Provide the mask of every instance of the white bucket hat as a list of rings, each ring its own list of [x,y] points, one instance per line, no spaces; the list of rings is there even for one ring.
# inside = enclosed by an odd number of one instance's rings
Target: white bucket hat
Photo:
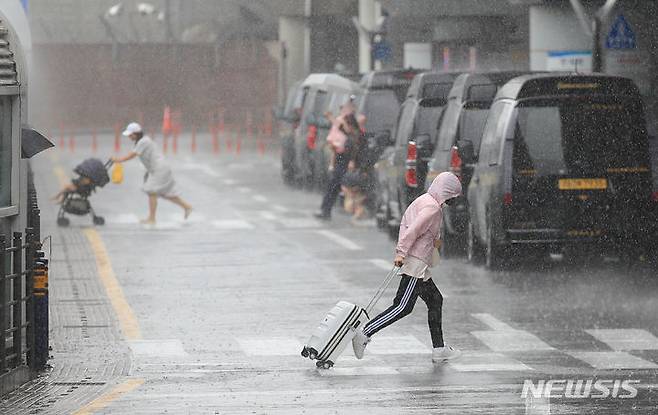
[[[143,131],[141,126],[139,123],[133,122],[128,124],[122,134],[122,135],[127,137],[135,133],[139,133]]]

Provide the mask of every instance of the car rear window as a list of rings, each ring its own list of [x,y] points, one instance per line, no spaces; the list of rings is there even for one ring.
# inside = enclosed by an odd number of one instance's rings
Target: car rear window
[[[366,118],[366,132],[375,133],[385,130],[393,131],[400,107],[396,94],[393,90],[374,90],[362,97],[363,101],[362,110]]]
[[[513,157],[514,171],[530,175],[588,175],[609,172],[630,172],[648,169],[648,145],[641,105],[637,102],[602,102],[566,100],[558,102],[537,102],[519,107],[515,136]]]

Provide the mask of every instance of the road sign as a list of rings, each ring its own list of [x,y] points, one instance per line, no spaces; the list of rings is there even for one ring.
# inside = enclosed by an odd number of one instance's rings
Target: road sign
[[[392,48],[390,44],[384,40],[372,44],[373,54],[374,59],[382,61],[385,61],[390,59],[392,55]]]
[[[636,49],[636,39],[635,34],[626,20],[623,15],[620,14],[613,23],[606,40],[606,47],[609,49]]]

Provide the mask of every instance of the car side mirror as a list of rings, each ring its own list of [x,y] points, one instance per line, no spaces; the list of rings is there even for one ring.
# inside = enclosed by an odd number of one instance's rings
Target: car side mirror
[[[473,141],[464,139],[457,142],[457,150],[460,157],[464,163],[469,164],[475,163],[477,160],[475,153]]]

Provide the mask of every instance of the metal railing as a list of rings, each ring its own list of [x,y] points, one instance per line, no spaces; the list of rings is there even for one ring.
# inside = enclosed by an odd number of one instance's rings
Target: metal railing
[[[44,367],[48,357],[48,262],[41,251],[42,245],[40,238],[40,213],[38,207],[36,193],[32,180],[28,180],[28,206],[27,227],[24,233],[16,232],[9,238],[0,233],[0,376],[26,363],[33,370],[38,370]]]

